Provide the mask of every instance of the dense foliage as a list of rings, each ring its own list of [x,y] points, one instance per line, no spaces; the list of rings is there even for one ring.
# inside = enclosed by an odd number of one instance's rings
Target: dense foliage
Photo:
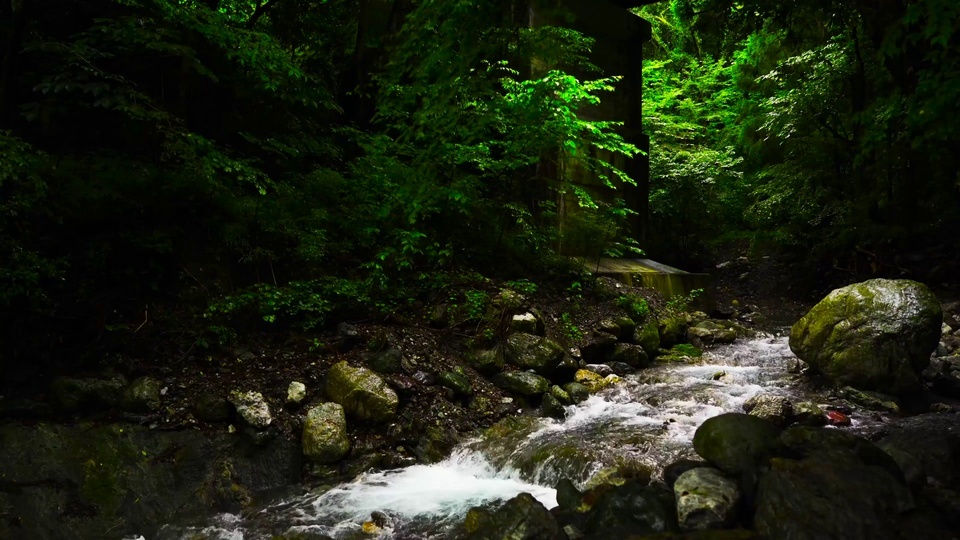
[[[234,328],[252,323],[311,328],[348,313],[386,312],[466,269],[494,271],[542,264],[561,242],[555,201],[572,186],[540,172],[543,162],[575,163],[609,180],[632,181],[589,149],[632,155],[638,151],[616,134],[614,124],[581,120],[577,109],[597,102],[617,79],[577,80],[570,71],[585,66],[590,40],[574,31],[553,27],[526,28],[503,15],[510,2],[423,1],[395,4],[390,12],[367,0],[55,0],[41,5],[15,0],[0,7],[5,48],[0,96],[0,305],[3,340],[8,358],[75,346],[83,351],[113,335],[128,336],[156,318],[205,315],[191,325],[214,333],[188,337],[200,344],[229,338]],[[585,193],[578,193],[588,216],[616,223],[623,209],[605,210]]]
[[[879,2],[674,0],[645,7],[641,12],[653,25],[654,33],[645,62],[645,121],[652,138],[653,211],[660,216],[664,235],[695,236],[700,241],[745,234],[757,241],[786,246],[812,260],[861,274],[896,271],[897,253],[948,244],[960,217],[957,118],[960,106],[960,4],[946,0],[884,0]]]

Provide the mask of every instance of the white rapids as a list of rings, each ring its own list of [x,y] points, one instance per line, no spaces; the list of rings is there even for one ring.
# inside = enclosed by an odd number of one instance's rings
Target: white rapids
[[[340,539],[356,538],[374,511],[387,516],[387,525],[379,538],[442,538],[474,506],[506,500],[522,492],[530,493],[548,508],[556,506],[555,483],[563,476],[582,486],[604,467],[631,465],[644,468],[656,476],[668,464],[680,458],[693,456],[692,441],[695,430],[706,419],[725,412],[741,411],[744,401],[760,393],[773,393],[801,399],[786,370],[792,356],[785,337],[768,335],[713,349],[696,364],[657,365],[625,378],[624,382],[567,409],[564,421],[541,419],[517,423],[521,427],[506,440],[477,440],[466,442],[440,463],[363,474],[353,481],[319,493],[290,498],[240,516],[224,514],[195,527],[167,526],[159,534],[160,539],[259,540],[285,533],[312,533]]]

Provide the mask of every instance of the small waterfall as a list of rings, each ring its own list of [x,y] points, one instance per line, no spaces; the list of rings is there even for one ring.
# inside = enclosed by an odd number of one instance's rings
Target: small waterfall
[[[785,336],[766,336],[711,350],[695,365],[657,365],[626,378],[624,382],[568,409],[564,421],[534,418],[509,419],[489,431],[487,436],[463,443],[450,457],[439,463],[364,474],[353,481],[322,492],[288,499],[243,516],[223,515],[199,527],[166,527],[160,538],[171,540],[200,537],[212,540],[257,540],[288,532],[309,532],[345,539],[360,538],[362,525],[375,511],[385,515],[387,524],[380,538],[443,538],[447,530],[460,521],[471,507],[510,498],[521,492],[528,492],[549,508],[556,505],[555,483],[561,478],[569,478],[583,487],[600,471],[610,467],[654,476],[677,458],[694,456],[691,443],[695,430],[705,419],[725,412],[740,411],[744,401],[759,393],[777,393],[799,400],[798,390],[790,386],[785,367],[791,356]]]

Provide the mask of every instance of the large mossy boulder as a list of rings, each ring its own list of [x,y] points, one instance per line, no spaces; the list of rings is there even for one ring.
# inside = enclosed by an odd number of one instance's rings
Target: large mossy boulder
[[[302,447],[304,455],[307,459],[315,463],[325,464],[337,462],[347,454],[350,444],[346,430],[346,420],[344,410],[338,403],[323,403],[310,409],[307,413],[302,432]]]
[[[636,327],[633,336],[633,342],[641,346],[650,358],[654,358],[661,346],[660,336],[658,328],[658,321],[652,319],[641,325]]]
[[[361,420],[376,422],[385,422],[395,417],[399,401],[397,394],[384,380],[373,371],[363,368],[350,366],[344,360],[330,368],[326,382],[326,392],[331,400],[341,405],[348,414]]]
[[[547,338],[527,333],[514,333],[507,338],[505,350],[507,361],[523,369],[532,369],[543,375],[549,375],[563,359],[564,349],[557,343]]]
[[[726,413],[707,419],[695,432],[693,446],[698,455],[728,474],[737,475],[755,470],[776,454],[781,446],[779,438],[780,430],[773,423],[755,416],[737,413]]]
[[[914,392],[920,388],[919,374],[928,366],[930,354],[937,346],[941,331],[942,317],[941,306],[935,295],[923,284],[908,280],[875,279],[834,290],[815,306],[792,327],[789,343],[792,351],[815,370],[825,374],[837,383],[865,390],[876,390],[900,394]]]

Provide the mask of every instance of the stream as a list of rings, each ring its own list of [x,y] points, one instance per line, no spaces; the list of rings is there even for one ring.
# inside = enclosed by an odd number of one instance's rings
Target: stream
[[[707,351],[699,364],[656,365],[635,374],[578,405],[567,407],[564,421],[524,416],[503,422],[486,437],[464,442],[443,462],[364,474],[349,483],[325,490],[290,498],[239,515],[223,514],[196,526],[167,526],[160,533],[160,539],[259,540],[285,533],[304,533],[350,539],[363,537],[362,524],[376,511],[385,525],[380,538],[440,538],[461,520],[471,507],[510,498],[521,492],[528,492],[549,508],[557,505],[554,487],[560,478],[569,478],[580,488],[614,470],[656,478],[669,463],[694,455],[691,438],[704,419],[726,412],[740,412],[744,401],[762,392],[783,395],[794,401],[808,399],[787,374],[787,364],[792,357],[785,335],[764,335]]]

